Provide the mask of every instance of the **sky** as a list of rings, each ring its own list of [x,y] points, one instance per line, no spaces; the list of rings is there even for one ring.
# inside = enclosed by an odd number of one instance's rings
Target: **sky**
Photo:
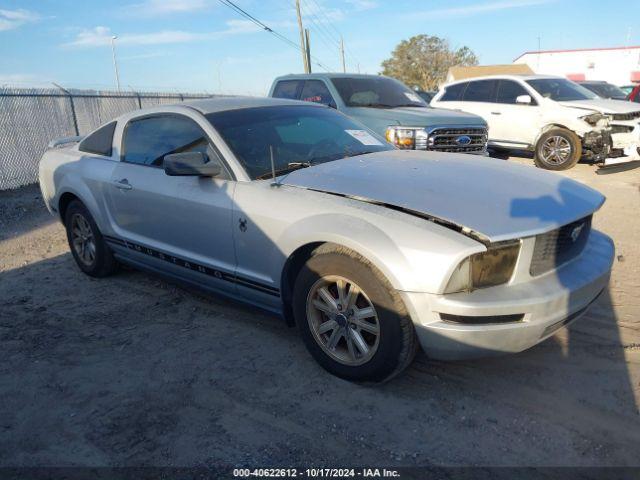
[[[0,85],[45,86],[53,82],[68,88],[116,89],[110,38],[116,34],[115,49],[122,89],[265,95],[275,76],[303,71],[301,53],[297,48],[252,23],[218,0],[0,0]],[[420,34],[436,35],[447,39],[453,47],[469,46],[484,64],[510,63],[525,50],[587,48],[640,45],[640,0],[393,0],[300,0],[304,26],[310,30],[314,71],[342,71],[338,42],[343,37],[346,50],[347,72],[380,73],[380,64],[401,40]],[[300,43],[293,0],[233,0],[238,6],[293,43]]]

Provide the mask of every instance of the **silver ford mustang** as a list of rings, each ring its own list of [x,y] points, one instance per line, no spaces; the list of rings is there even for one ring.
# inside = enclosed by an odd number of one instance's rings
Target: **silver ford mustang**
[[[40,164],[40,184],[45,203],[65,224],[71,251],[81,271],[98,278],[115,272],[118,262],[165,275],[177,281],[230,296],[282,315],[290,324],[297,324],[308,350],[325,369],[340,377],[361,381],[383,381],[409,365],[419,345],[432,358],[452,359],[523,351],[541,341],[583,313],[607,285],[614,254],[612,240],[591,228],[591,218],[605,200],[598,192],[555,174],[500,161],[454,154],[397,150],[360,124],[326,106],[285,100],[229,97],[154,108],[127,113],[86,136],[53,141]]]

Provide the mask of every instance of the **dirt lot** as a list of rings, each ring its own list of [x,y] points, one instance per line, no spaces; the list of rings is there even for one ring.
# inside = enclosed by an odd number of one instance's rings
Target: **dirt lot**
[[[35,186],[0,194],[0,466],[67,465],[120,465],[201,466],[221,464],[262,466],[393,465],[640,465],[640,246],[640,169],[597,177],[592,167],[581,164],[566,174],[602,191],[609,199],[595,219],[595,226],[615,238],[618,256],[609,290],[583,319],[529,351],[509,357],[453,363],[432,362],[422,354],[404,375],[380,387],[357,386],[328,375],[308,356],[295,329],[287,328],[283,321],[224,300],[197,295],[143,273],[126,271],[103,281],[87,278],[76,268],[69,253],[62,226],[47,215]]]

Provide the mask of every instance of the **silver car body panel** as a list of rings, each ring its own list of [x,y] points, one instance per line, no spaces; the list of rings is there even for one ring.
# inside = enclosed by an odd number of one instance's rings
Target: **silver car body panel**
[[[479,161],[455,154],[435,153],[428,156],[416,151],[394,151],[349,158],[293,172],[281,181],[289,185],[355,197],[390,205],[434,217],[467,229],[490,242],[495,242],[538,235],[589,215],[603,204],[604,198],[599,192],[553,173],[536,171],[526,166],[508,164],[502,160],[488,159]]]
[[[40,185],[45,202],[52,213],[58,212],[63,195],[75,195],[85,204],[119,260],[207,290],[218,292],[281,314],[284,310],[283,271],[288,260],[299,249],[331,241],[357,251],[382,272],[404,300],[424,349],[435,357],[450,358],[476,353],[516,351],[542,339],[532,337],[531,325],[540,326],[585,307],[607,283],[614,247],[606,236],[594,232],[588,250],[567,265],[533,280],[527,273],[535,235],[595,212],[604,198],[591,189],[553,174],[489,159],[480,160],[463,155],[428,152],[382,152],[314,166],[271,180],[251,181],[227,145],[203,115],[211,111],[255,106],[291,104],[285,100],[230,98],[177,106],[161,106],[118,117],[111,157],[83,153],[75,145],[47,150],[40,164]],[[120,162],[123,127],[133,118],[158,114],[183,114],[199,124],[220,153],[230,174],[225,178],[168,177],[162,169]],[[449,278],[463,259],[488,248],[472,234],[477,231],[485,242],[524,237],[516,273],[508,284],[469,293],[444,295]],[[486,314],[524,309],[526,322],[503,329],[486,326],[452,329],[439,320],[439,312]],[[531,285],[531,299],[524,298]],[[464,228],[463,233],[447,221]],[[121,187],[125,178],[129,187]]]

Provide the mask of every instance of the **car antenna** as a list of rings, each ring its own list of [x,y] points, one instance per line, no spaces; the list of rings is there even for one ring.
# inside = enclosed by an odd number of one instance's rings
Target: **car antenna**
[[[279,184],[276,180],[276,176],[274,159],[273,146],[271,145],[269,146],[270,154],[270,159],[271,163],[272,175],[273,182],[271,185],[272,187],[279,186]]]

